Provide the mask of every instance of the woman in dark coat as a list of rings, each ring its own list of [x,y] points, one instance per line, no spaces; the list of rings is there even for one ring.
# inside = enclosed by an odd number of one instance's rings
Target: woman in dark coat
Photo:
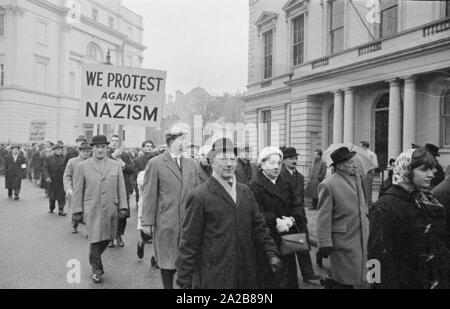
[[[8,197],[11,198],[14,190],[15,200],[19,200],[19,195],[21,188],[21,182],[26,170],[26,162],[25,158],[19,151],[19,146],[12,146],[12,154],[5,156],[4,160],[5,174],[5,187],[8,191]]]
[[[429,190],[435,170],[435,160],[423,147],[406,151],[399,156],[394,164],[393,184],[373,206],[370,212],[370,232],[368,246],[368,260],[375,259],[380,262],[381,270],[381,277],[378,283],[373,284],[373,288],[408,289],[422,289],[449,288],[450,250],[448,218],[449,214],[447,209],[441,204]]]
[[[300,199],[296,194],[291,182],[287,181],[283,178],[279,177],[283,155],[279,149],[274,147],[267,147],[261,151],[258,160],[258,166],[260,170],[256,177],[249,184],[256,198],[258,204],[278,248],[280,247],[281,241],[281,235],[300,233],[297,229],[297,227],[301,230],[306,221],[302,211]],[[292,254],[280,257],[284,266],[284,270],[278,278],[274,278],[266,261],[260,256],[258,256],[257,263],[259,278],[260,288],[269,289],[278,288],[299,289],[295,253]]]

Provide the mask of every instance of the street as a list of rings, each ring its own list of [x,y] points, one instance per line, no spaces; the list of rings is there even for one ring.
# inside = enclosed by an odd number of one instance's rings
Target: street
[[[134,205],[134,196],[131,197],[131,216],[128,220],[126,232],[124,236],[125,248],[107,248],[102,257],[105,270],[104,281],[99,285],[92,283],[88,255],[89,244],[86,238],[86,231],[84,226],[79,226],[79,234],[71,234],[70,213],[67,208],[68,216],[64,217],[48,213],[48,200],[41,189],[27,180],[23,180],[20,201],[9,200],[4,189],[0,195],[0,289],[8,288],[17,289],[29,288],[34,289],[95,289],[99,288],[112,289],[161,289],[162,285],[159,271],[150,265],[150,259],[152,251],[151,245],[146,245],[144,260],[139,260],[136,255],[136,246],[138,238],[138,233],[136,229],[137,211]],[[67,262],[73,259],[78,260],[81,264],[81,283],[68,283],[67,274],[73,267],[67,267]],[[299,274],[301,288],[308,289],[314,289],[321,288],[318,284],[304,284]],[[0,177],[0,187],[4,188],[4,177]],[[318,274],[325,275],[324,271],[315,267]],[[313,248],[312,256],[314,267],[315,248]]]

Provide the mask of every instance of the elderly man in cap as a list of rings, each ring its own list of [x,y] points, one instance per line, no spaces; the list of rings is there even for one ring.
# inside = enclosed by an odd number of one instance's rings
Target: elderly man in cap
[[[64,189],[66,194],[66,198],[69,202],[73,196],[73,177],[80,164],[84,161],[90,158],[92,149],[90,145],[86,143],[82,143],[77,147],[80,153],[78,157],[73,158],[68,161],[64,173],[63,177]],[[76,235],[77,231],[78,223],[72,221],[72,233]]]
[[[79,156],[80,151],[79,147],[82,145],[87,143],[87,141],[86,139],[82,134],[75,139],[76,144],[75,148],[71,148],[67,150],[67,152],[65,156],[65,160],[66,164],[70,159],[75,158]]]
[[[179,253],[178,249],[180,244],[181,234],[181,225],[184,221],[187,198],[197,184],[197,167],[194,159],[183,157],[186,146],[190,144],[187,138],[189,136],[183,131],[173,127],[166,135],[167,150],[164,154],[151,159],[147,165],[144,178],[142,205],[142,230],[149,235],[153,235],[155,252],[156,257],[161,273],[164,288],[169,289],[173,289],[173,282],[176,271],[175,262]]]
[[[177,263],[179,273],[177,283],[181,288],[221,289],[254,289],[259,287],[256,256],[256,251],[260,249],[275,275],[281,270],[282,266],[278,251],[252,192],[248,187],[236,181],[235,172],[237,157],[236,150],[230,139],[219,139],[214,143],[211,154],[213,172],[211,177],[204,183],[198,186],[189,196],[180,247],[180,253]]]
[[[14,198],[16,201],[19,200],[19,196],[21,188],[21,182],[24,175],[26,171],[26,161],[24,156],[20,152],[20,148],[18,145],[14,145],[11,147],[12,153],[5,156],[4,160],[5,180],[5,187],[8,191],[8,198],[12,199],[13,192],[14,190]]]
[[[366,272],[368,229],[367,204],[363,188],[361,176],[356,173],[357,167],[353,159],[357,152],[352,152],[346,147],[342,147],[331,153],[332,164],[336,172],[319,184],[319,214],[317,220],[317,227],[319,255],[326,258],[330,255],[331,271],[331,278],[326,279],[326,287],[341,289],[352,288],[366,285]]]
[[[45,159],[44,163],[43,170],[44,177],[48,185],[49,209],[49,213],[53,213],[56,205],[56,201],[58,201],[58,206],[59,210],[58,215],[61,216],[66,216],[66,213],[64,213],[65,199],[66,195],[64,189],[64,184],[63,179],[65,167],[65,161],[63,153],[64,146],[60,143],[56,143],[53,147],[54,154]]]
[[[425,145],[425,149],[436,159],[436,169],[435,176],[432,181],[431,184],[431,188],[433,188],[439,185],[445,178],[445,173],[442,167],[439,163],[436,157],[440,157],[439,150],[440,150],[438,146],[428,143]]]
[[[117,161],[107,158],[107,147],[109,143],[106,137],[101,135],[93,137],[91,145],[93,149],[93,156],[85,161],[81,162],[75,171],[73,185],[72,212],[72,221],[79,223],[86,222],[90,245],[89,260],[92,267],[93,274],[92,279],[94,283],[101,283],[104,271],[101,256],[110,241],[116,238],[118,222],[118,218],[125,218],[129,216],[125,183],[122,170],[122,165]]]

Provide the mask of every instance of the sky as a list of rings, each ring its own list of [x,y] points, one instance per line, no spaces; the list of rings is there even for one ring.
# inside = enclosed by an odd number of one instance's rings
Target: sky
[[[227,92],[233,93],[246,91],[248,63],[248,0],[123,0],[123,5],[144,17],[144,29],[143,44],[148,47],[144,52],[144,60],[143,67],[167,71],[166,93],[172,94],[178,89],[185,93],[198,86],[205,88],[209,93],[217,95]]]

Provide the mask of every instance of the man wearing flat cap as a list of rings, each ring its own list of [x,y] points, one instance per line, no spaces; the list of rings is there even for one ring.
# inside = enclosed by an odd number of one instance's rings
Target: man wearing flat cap
[[[178,278],[177,283],[181,288],[220,289],[254,289],[259,287],[257,270],[256,251],[260,249],[275,275],[282,269],[282,263],[278,256],[278,250],[258,206],[255,198],[250,188],[236,181],[235,172],[237,157],[236,149],[230,139],[219,139],[213,145],[210,155],[213,172],[210,178],[193,190],[189,196],[186,211],[180,248],[180,253],[176,264],[178,269]]]
[[[352,158],[357,154],[346,147],[342,147],[331,153],[332,164],[335,170],[334,174],[327,178],[319,184],[319,197],[318,206],[320,210],[317,220],[317,227],[319,254],[322,257],[330,257],[331,269],[331,278],[327,280],[333,288],[343,289],[366,285],[366,273],[368,229],[367,206],[361,177],[356,172],[357,166]]]
[[[69,208],[72,206],[70,202],[73,196],[73,176],[75,172],[78,168],[81,163],[89,158],[90,158],[92,149],[90,145],[86,143],[83,143],[77,146],[80,153],[77,157],[70,159],[67,163],[64,173],[63,177],[64,185],[64,190],[66,194],[66,198],[69,202]],[[77,233],[77,229],[78,223],[76,222],[72,222],[72,232],[73,234]]]
[[[104,271],[102,262],[101,255],[107,247],[110,241],[116,238],[118,223],[119,218],[125,218],[129,215],[128,210],[127,197],[124,178],[121,164],[115,160],[107,158],[107,148],[109,143],[104,135],[99,135],[92,138],[91,146],[93,149],[93,156],[80,163],[78,167],[75,171],[73,183],[73,196],[71,202],[73,222],[82,223],[84,218],[87,228],[90,245],[89,260],[93,272],[92,279],[94,283],[101,283]]]
[[[63,150],[64,146],[60,143],[56,143],[52,148],[54,154],[45,159],[43,169],[43,174],[46,181],[48,185],[49,209],[49,213],[53,213],[56,206],[56,201],[58,201],[59,216],[66,216],[66,213],[64,213],[65,201],[65,195],[63,179],[65,167],[65,159],[63,154]]]
[[[21,188],[21,182],[24,175],[26,171],[26,161],[24,156],[20,152],[20,146],[16,145],[11,146],[12,153],[5,156],[4,160],[5,180],[5,187],[8,191],[8,198],[12,199],[13,191],[14,193],[14,198],[16,201],[19,200],[19,196]]]
[[[181,234],[181,228],[185,215],[187,197],[197,184],[197,168],[195,160],[191,158],[183,157],[183,152],[189,144],[187,133],[177,128],[171,128],[166,135],[167,151],[163,154],[149,160],[146,167],[144,179],[142,201],[142,229],[145,234],[153,236],[155,253],[158,265],[161,270],[163,285],[165,289],[172,289],[176,269],[175,262],[178,257]]]

